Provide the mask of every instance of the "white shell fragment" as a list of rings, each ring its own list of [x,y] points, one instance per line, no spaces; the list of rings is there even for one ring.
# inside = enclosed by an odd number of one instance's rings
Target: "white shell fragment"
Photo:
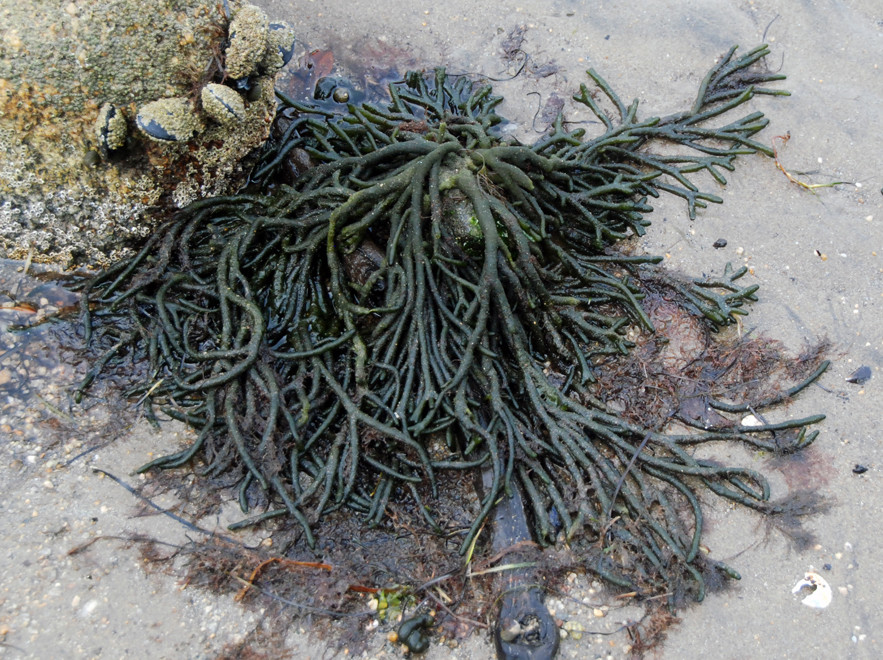
[[[202,129],[202,125],[194,114],[192,106],[186,97],[173,97],[154,101],[143,106],[136,115],[136,123],[139,129],[151,139],[161,142],[172,142],[187,141]]]
[[[111,103],[106,103],[101,106],[95,126],[96,136],[100,147],[106,150],[111,151],[122,148],[125,144],[127,129],[126,120],[120,109]]]
[[[753,414],[745,417],[741,420],[741,424],[743,427],[747,427],[764,426],[764,423]]]
[[[245,115],[245,106],[242,96],[230,87],[214,83],[208,83],[201,91],[201,99],[204,112],[211,118],[219,123],[224,124],[242,120]]]
[[[227,75],[234,79],[238,79],[247,77],[256,71],[257,66],[264,56],[268,45],[269,20],[264,11],[253,5],[245,5],[236,14],[229,26],[229,44],[225,53],[225,67]]]
[[[819,609],[823,609],[828,607],[832,601],[833,594],[831,588],[825,579],[815,572],[806,572],[804,578],[793,587],[792,592],[794,594],[800,593],[803,589],[810,589],[811,593],[804,597],[801,602],[807,606]]]

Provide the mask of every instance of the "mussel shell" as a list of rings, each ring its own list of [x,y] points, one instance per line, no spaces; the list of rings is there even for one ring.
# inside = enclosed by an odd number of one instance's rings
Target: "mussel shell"
[[[224,124],[242,120],[245,115],[245,106],[242,96],[229,86],[209,82],[201,91],[201,99],[204,113],[219,123]]]
[[[271,71],[281,68],[288,64],[295,52],[296,44],[296,40],[294,30],[287,24],[283,22],[271,22],[269,26],[267,51],[263,61],[264,67]]]
[[[95,126],[97,140],[100,148],[104,150],[111,151],[119,149],[125,145],[127,130],[127,125],[126,120],[120,109],[111,103],[104,103],[99,110]]]
[[[266,53],[268,45],[269,21],[264,11],[253,5],[245,5],[236,14],[229,26],[229,43],[225,52],[225,69],[228,76],[235,79],[245,78],[254,73]]]
[[[201,128],[199,121],[195,116],[189,100],[184,97],[173,97],[154,101],[143,106],[136,115],[136,124],[143,133],[153,140],[161,142],[178,142],[190,140]]]

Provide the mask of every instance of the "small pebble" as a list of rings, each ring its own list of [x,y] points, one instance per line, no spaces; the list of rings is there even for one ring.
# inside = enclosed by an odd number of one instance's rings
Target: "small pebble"
[[[713,247],[717,249],[724,248],[727,244],[727,240],[722,238],[718,238],[713,244]]]
[[[864,473],[868,471],[869,468],[861,464],[857,464],[853,467],[852,472],[855,474],[859,475]]]
[[[87,618],[92,615],[99,605],[99,601],[94,599],[87,602],[81,610],[80,615],[85,618]]]
[[[567,621],[562,625],[561,632],[566,634],[561,636],[563,637],[568,635],[575,640],[580,640],[585,629],[581,623],[577,621]]]

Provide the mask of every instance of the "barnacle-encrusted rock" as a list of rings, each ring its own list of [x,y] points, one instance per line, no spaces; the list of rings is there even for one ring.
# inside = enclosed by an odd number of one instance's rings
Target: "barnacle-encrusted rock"
[[[163,98],[144,105],[139,111],[136,118],[136,123],[139,129],[149,138],[159,142],[180,142],[189,140],[198,132],[202,130],[203,126],[194,113],[193,106],[186,97]]]
[[[97,142],[100,148],[110,151],[116,150],[122,148],[125,144],[127,132],[127,123],[124,115],[113,103],[105,103],[99,110],[98,117],[95,125]]]
[[[201,92],[202,109],[212,119],[222,124],[242,120],[245,115],[245,106],[242,96],[230,87],[214,83],[205,85]]]
[[[241,121],[225,123],[205,122],[205,129],[184,142],[149,139],[136,129],[136,115],[158,99],[184,97],[197,109],[200,92],[214,70],[220,75],[230,16],[254,14],[239,0],[227,0],[228,15],[217,0],[177,0],[159,3],[136,0],[96,0],[40,4],[40,11],[33,11],[33,3],[4,3],[0,23],[0,249],[0,258],[26,258],[65,265],[109,263],[127,254],[129,245],[146,235],[167,212],[202,196],[228,193],[244,176],[240,161],[266,139],[275,110],[274,77],[278,69],[257,70],[249,79],[251,94]],[[157,124],[179,138],[184,132],[161,119]],[[250,60],[261,61],[267,50],[266,37]]]
[[[264,56],[267,49],[268,41],[269,22],[266,14],[259,8],[253,5],[245,5],[235,15],[229,26],[229,42],[225,55],[225,68],[229,77],[236,79],[245,78],[255,73],[257,66]]]

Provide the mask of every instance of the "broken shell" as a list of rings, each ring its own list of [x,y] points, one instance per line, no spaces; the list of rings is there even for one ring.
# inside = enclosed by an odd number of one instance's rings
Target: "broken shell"
[[[812,592],[802,599],[802,603],[810,607],[821,609],[828,607],[832,601],[832,592],[831,588],[825,579],[815,572],[806,572],[803,580],[801,580],[792,588],[792,593],[796,594],[807,588]]]
[[[157,100],[147,104],[140,109],[136,117],[136,123],[139,129],[152,139],[161,142],[187,141],[203,128],[194,114],[189,100],[184,97],[174,97]]]
[[[201,99],[204,113],[219,123],[224,124],[244,119],[245,114],[245,106],[242,96],[231,88],[221,84],[209,83],[201,90]]]
[[[122,148],[125,144],[127,130],[127,126],[125,118],[121,111],[112,103],[106,103],[101,106],[95,126],[96,135],[100,148],[110,151]]]
[[[285,66],[292,58],[295,52],[296,40],[294,30],[287,24],[283,22],[274,22],[269,24],[269,31],[267,37],[267,48],[261,64],[264,69],[272,72]]]
[[[517,620],[513,619],[506,622],[500,626],[499,636],[502,641],[509,643],[513,642],[516,639],[522,634],[522,626]]]
[[[870,367],[863,365],[858,368],[854,371],[846,378],[846,382],[860,385],[870,380],[872,376],[872,372]]]
[[[764,426],[764,423],[753,414],[745,417],[741,420],[741,426],[745,427]]]
[[[265,55],[268,43],[269,21],[264,11],[253,5],[246,5],[237,12],[229,27],[229,43],[225,55],[225,68],[228,76],[235,79],[244,78],[255,72],[258,64]]]

